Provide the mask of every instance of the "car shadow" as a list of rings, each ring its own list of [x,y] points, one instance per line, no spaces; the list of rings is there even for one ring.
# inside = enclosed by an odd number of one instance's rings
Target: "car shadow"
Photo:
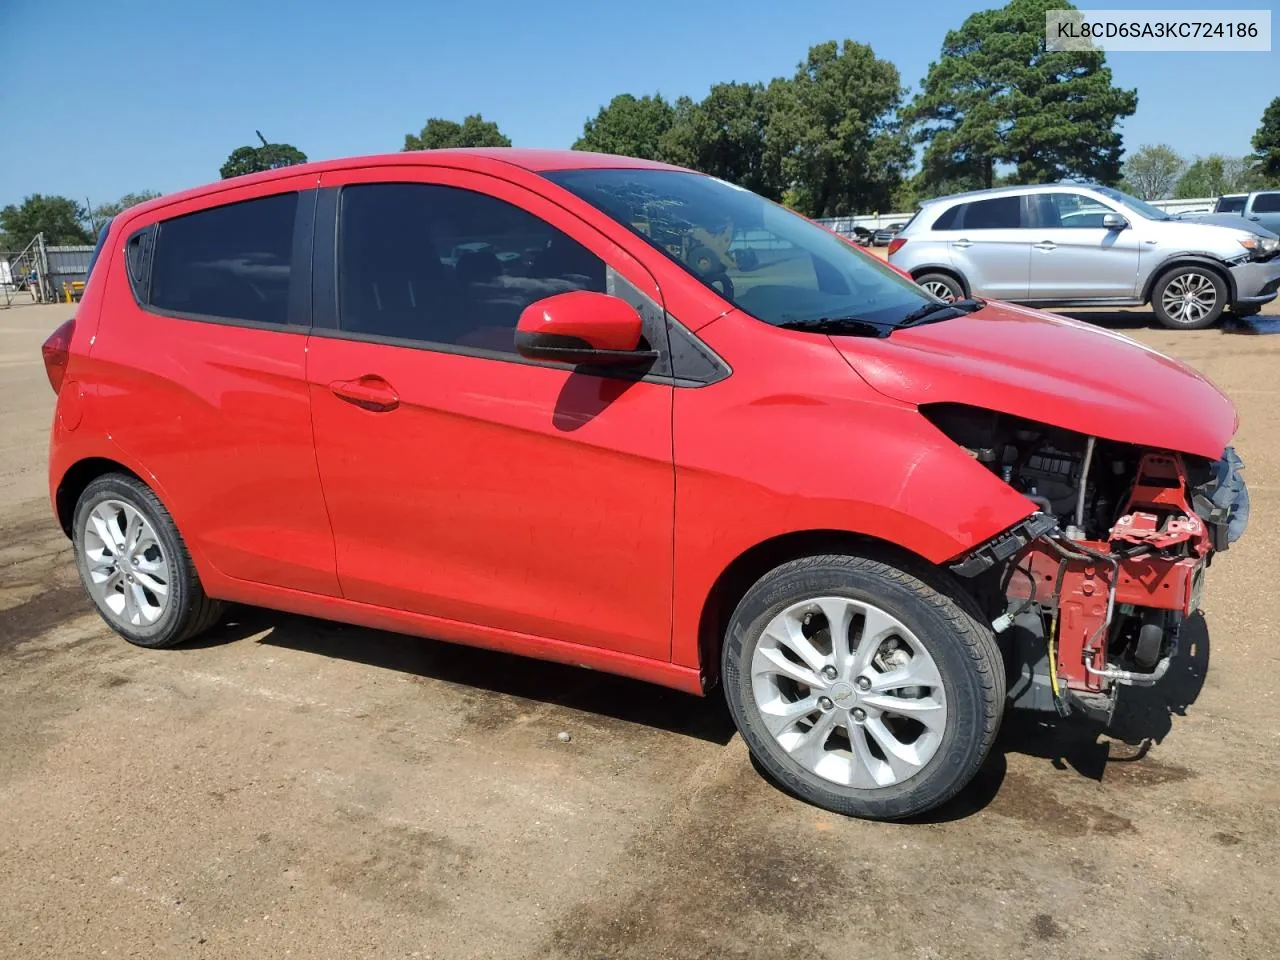
[[[726,746],[736,731],[722,696],[716,694],[703,698],[632,679],[491,650],[358,627],[257,608],[233,607],[220,625],[181,649],[200,649],[254,638],[254,642],[348,661],[538,703],[548,703]]]

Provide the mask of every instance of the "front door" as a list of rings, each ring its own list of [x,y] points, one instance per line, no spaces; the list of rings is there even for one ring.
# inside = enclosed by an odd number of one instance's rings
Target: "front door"
[[[1028,299],[1061,300],[1134,298],[1142,245],[1136,228],[1108,229],[1103,224],[1104,215],[1120,212],[1083,193],[1055,192],[1035,196],[1037,226],[1032,230],[1030,287]]]
[[[524,306],[553,293],[582,288],[620,294],[643,308],[650,337],[666,339],[655,281],[634,260],[583,222],[528,190],[482,174],[419,167],[326,175],[324,186],[341,225],[336,252],[336,329],[311,337],[308,365],[318,464],[335,539],[339,582],[345,598],[543,638],[602,647],[650,658],[669,660],[673,539],[672,384],[608,376],[523,360],[513,349],[515,323]]]

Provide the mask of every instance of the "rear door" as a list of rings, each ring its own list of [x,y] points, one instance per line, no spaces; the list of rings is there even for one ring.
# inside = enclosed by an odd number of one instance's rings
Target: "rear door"
[[[310,273],[315,175],[231,188],[216,195],[216,207],[207,196],[174,204],[125,225],[124,258],[107,273],[108,294],[90,360],[94,367],[95,405],[113,440],[154,476],[183,532],[202,557],[227,577],[318,594],[337,595],[333,543],[316,470],[305,369],[310,307]]]
[[[514,326],[523,307],[550,294],[584,288],[622,296],[642,311],[650,344],[667,356],[665,321],[655,280],[636,261],[581,220],[534,192],[497,178],[467,171],[419,166],[326,174],[317,234],[333,237],[332,218],[341,225],[336,248],[317,253],[317,318],[308,363],[318,463],[336,539],[338,575],[346,598],[499,630],[535,645],[540,638],[607,648],[647,658],[669,660],[673,548],[672,382],[661,377],[611,376],[523,360],[514,349]]]
[[[955,216],[954,227],[947,230],[952,262],[968,281],[972,294],[1000,299],[1017,300],[1026,298],[1029,282],[1030,256],[1030,240],[1025,226],[1024,197],[1020,195],[1002,195],[963,204]]]
[[[1131,226],[1121,230],[1111,230],[1103,226],[1104,215],[1122,212],[1088,194],[1072,192],[1052,192],[1031,196],[1033,219],[1029,300],[1126,299],[1135,297],[1142,245],[1138,227]]]

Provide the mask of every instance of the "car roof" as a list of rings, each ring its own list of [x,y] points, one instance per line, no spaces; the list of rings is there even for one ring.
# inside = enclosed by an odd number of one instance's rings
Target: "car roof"
[[[300,176],[316,175],[342,170],[383,167],[434,166],[489,172],[503,165],[537,174],[550,171],[589,169],[648,169],[690,172],[680,167],[638,158],[562,149],[506,148],[486,147],[411,151],[336,159],[299,164],[222,180],[151,200],[130,209],[130,214],[163,207],[175,202],[196,199],[229,189]]]
[[[1062,182],[1035,184],[1012,185],[951,194],[921,202],[922,208],[944,203],[949,203],[959,200],[969,200],[1013,194],[1021,194],[1029,191],[1042,192],[1054,192],[1081,189],[1097,189],[1100,185],[1093,182],[1070,182]]]

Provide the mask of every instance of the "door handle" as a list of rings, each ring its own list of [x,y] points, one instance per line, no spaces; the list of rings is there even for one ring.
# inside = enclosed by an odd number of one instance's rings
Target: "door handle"
[[[1051,251],[1056,249],[1056,243],[1046,240],[1047,241],[1042,241],[1034,245],[1036,249],[1044,251]]]
[[[372,412],[385,412],[393,410],[398,407],[400,400],[398,394],[389,382],[376,375],[365,375],[357,379],[334,381],[328,386],[332,393],[341,399]]]
[[[953,242],[953,246],[962,249],[967,248],[972,245],[972,242],[966,239],[960,239]]]

